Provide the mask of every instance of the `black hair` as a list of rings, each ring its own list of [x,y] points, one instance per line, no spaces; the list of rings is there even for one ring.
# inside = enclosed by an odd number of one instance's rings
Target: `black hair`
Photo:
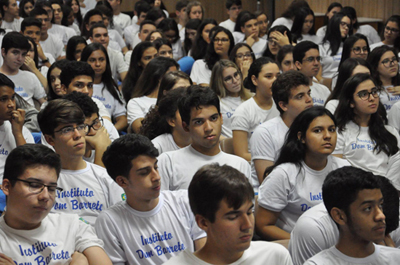
[[[68,87],[73,79],[78,76],[90,76],[93,80],[95,74],[93,69],[92,68],[87,62],[79,61],[70,61],[70,62],[66,64],[60,75],[60,80],[62,85],[64,85]]]
[[[194,42],[192,45],[191,56],[196,60],[200,59],[204,59],[204,58],[206,54],[208,44],[207,43],[202,37],[202,33],[207,24],[212,24],[216,26],[218,25],[216,21],[217,20],[215,20],[211,18],[206,18],[208,19],[204,19],[200,25],[199,27],[198,25],[196,36]],[[210,36],[209,39],[211,39]]]
[[[84,38],[89,39],[89,32],[86,27],[86,26],[89,22],[90,18],[93,16],[98,15],[102,17],[102,12],[96,9],[91,9],[85,14],[82,25],[81,26],[81,36],[86,37]]]
[[[322,106],[315,106],[301,112],[294,120],[289,129],[286,135],[285,140],[278,157],[274,165],[267,168],[264,174],[264,176],[268,175],[273,169],[282,164],[287,163],[291,163],[297,165],[295,166],[299,168],[299,172],[303,167],[302,162],[304,161],[307,151],[307,147],[305,143],[300,140],[306,140],[306,133],[310,125],[316,118],[324,116],[328,116],[333,122],[336,127],[336,120],[330,111],[326,109]],[[299,137],[299,132],[301,136]]]
[[[252,202],[254,198],[254,192],[252,187],[245,175],[233,167],[226,165],[218,165],[216,162],[202,167],[195,173],[188,189],[189,201],[191,209],[195,215],[201,215],[212,223],[215,221],[216,213],[221,206],[221,202],[225,201],[229,208],[238,209],[246,202]]]
[[[237,4],[235,5],[240,6],[242,5],[242,1],[240,0],[226,0],[226,1],[225,5],[226,9],[229,9],[233,6],[231,5]]]
[[[107,30],[108,33],[108,30],[104,23],[102,22],[98,22],[100,23],[96,23],[91,26],[89,32],[89,37],[92,37],[93,39],[93,33],[94,29],[99,28],[103,28]]]
[[[291,45],[284,45],[278,52],[276,56],[276,60],[281,70],[282,68],[282,62],[286,56],[287,54],[292,53],[293,55],[293,51],[294,47]]]
[[[170,30],[172,30],[175,32],[175,36],[173,40],[170,42],[175,43],[180,39],[179,34],[179,30],[177,24],[175,20],[171,18],[167,18],[163,20],[157,25],[157,29],[161,29],[164,33]]]
[[[291,19],[295,16],[297,11],[301,8],[305,7],[310,8],[309,4],[304,0],[293,0],[291,3],[281,16],[282,17]]]
[[[19,4],[19,15],[20,17],[25,18],[29,17],[29,15],[25,12],[24,8],[27,3],[31,3],[33,7],[35,5],[34,0],[21,0]]]
[[[5,11],[4,12],[4,7],[8,7],[9,5],[9,0],[0,0],[0,10],[2,17],[4,17]]]
[[[399,29],[400,29],[400,15],[391,15],[393,16],[389,17],[385,24],[381,34],[381,39],[384,39],[384,28],[387,26],[388,22],[392,22],[396,23]],[[398,52],[400,52],[400,33],[396,39],[395,38],[394,44],[394,48],[397,49]]]
[[[64,17],[63,8],[62,10],[63,3],[61,3],[57,0],[52,0],[50,1],[53,14],[53,16],[51,22],[51,23],[55,24],[54,10],[52,5],[55,4],[59,5],[62,13],[63,13],[63,19]]]
[[[210,31],[210,42],[207,46],[207,48],[204,60],[208,68],[208,69],[212,70],[212,69],[217,61],[221,59],[217,53],[215,52],[214,41],[214,40],[218,34],[218,33],[223,32],[228,36],[230,43],[229,49],[227,55],[229,56],[235,44],[234,39],[232,34],[229,30],[225,28],[220,26],[217,26],[213,28],[213,33],[212,35]]]
[[[383,176],[379,176],[381,184],[381,191],[384,199],[383,206],[383,211],[385,215],[385,219],[386,227],[385,233],[386,235],[397,229],[399,226],[399,195],[397,189],[394,187],[389,179]]]
[[[73,11],[71,7],[64,4],[64,5],[61,6],[62,11],[63,15],[61,22],[61,25],[68,27],[73,24],[73,22],[69,26],[68,17],[72,12],[73,15]]]
[[[240,12],[237,17],[236,21],[241,21],[242,19],[242,17],[247,16],[249,14],[250,14],[252,13],[246,10],[244,10]],[[239,23],[235,23],[234,31],[242,33],[240,24]]]
[[[202,22],[198,19],[191,19],[186,23],[185,28],[185,38],[183,43],[184,51],[185,49],[185,54],[188,54],[191,49],[193,44],[187,33],[186,29],[192,29],[197,31],[198,28]]]
[[[74,16],[78,23],[78,25],[81,29],[83,18],[81,13],[79,0],[75,0],[75,3],[76,2],[79,7],[78,12],[73,14],[75,15]],[[65,0],[65,5],[66,5],[72,8],[72,1],[74,1],[74,0]]]
[[[371,66],[372,71],[371,74],[374,78],[379,86],[382,86],[382,82],[380,79],[380,75],[378,71],[378,69],[380,62],[381,58],[385,53],[390,51],[393,52],[393,53],[397,60],[398,63],[399,59],[398,54],[395,49],[385,45],[384,45],[374,49],[369,55],[367,59],[367,61]],[[397,75],[392,78],[392,85],[396,86],[400,84],[400,75],[398,72]]]
[[[339,12],[333,16],[329,22],[327,27],[325,36],[324,37],[322,43],[326,43],[329,42],[330,46],[331,54],[332,56],[336,55],[339,49],[341,44],[347,37],[343,38],[342,38],[340,29],[341,25],[340,26],[341,21],[344,17],[348,16],[341,12]],[[352,28],[351,23],[350,24],[349,33]]]
[[[129,68],[127,75],[122,84],[122,93],[126,102],[127,102],[131,99],[132,93],[136,84],[144,69],[140,64],[141,58],[143,54],[147,49],[151,47],[155,48],[153,44],[153,43],[145,41],[146,42],[141,42],[137,45],[135,47],[132,52]]]
[[[147,36],[145,40],[146,41],[151,41],[151,37],[153,34],[154,33],[159,33],[161,36],[162,37],[158,39],[165,39],[165,37],[164,33],[161,29],[157,29],[152,31],[147,35]],[[153,43],[155,46],[154,41],[158,40],[156,39],[157,40],[153,40]],[[170,45],[172,44],[168,41],[168,42]],[[159,49],[156,46],[157,50]]]
[[[142,30],[143,26],[148,24],[152,25],[156,27],[155,23],[153,22],[155,21],[144,19],[146,20],[144,20],[140,23],[139,32]]]
[[[8,179],[13,186],[19,177],[23,175],[28,168],[32,168],[38,166],[46,166],[52,169],[55,169],[56,173],[58,179],[61,169],[61,161],[59,155],[52,150],[48,147],[40,144],[30,144],[28,143],[17,147],[10,152],[6,159],[4,169],[4,174],[3,179]]]
[[[121,104],[123,104],[123,102],[120,97],[120,94],[117,83],[115,81],[112,76],[110,61],[107,51],[102,44],[98,43],[92,43],[85,47],[86,48],[82,51],[81,60],[81,61],[86,62],[87,62],[92,53],[98,50],[102,51],[104,53],[106,61],[106,67],[105,71],[102,75],[101,80],[103,82],[104,86],[101,90],[108,89],[107,90],[113,97],[116,100]],[[90,29],[92,30],[95,26],[94,26]]]
[[[240,18],[241,19],[236,21],[239,23],[240,28],[245,27],[245,25],[248,21],[253,19],[257,20],[257,16],[255,14],[248,12],[244,13]]]
[[[134,10],[136,11],[138,19],[140,17],[141,13],[147,13],[151,8],[151,7],[147,2],[143,1],[139,1],[135,3]]]
[[[294,63],[298,61],[298,62],[302,63],[303,60],[307,51],[312,50],[310,49],[315,49],[319,51],[319,46],[313,42],[309,41],[305,41],[298,43],[293,49],[293,61]]]
[[[181,87],[168,91],[164,96],[158,103],[155,107],[151,108],[147,114],[142,122],[142,126],[139,133],[147,137],[151,140],[162,134],[167,133],[172,133],[172,129],[167,120],[176,116],[176,111],[178,111],[178,105],[179,99],[185,95],[186,88]]]
[[[293,36],[293,41],[298,42],[298,41],[303,39],[302,35],[302,31],[304,23],[305,20],[308,15],[312,15],[313,17],[313,25],[307,34],[311,35],[315,35],[315,31],[314,27],[315,23],[315,16],[313,11],[309,8],[300,8],[296,13],[295,18],[293,22],[293,26],[291,30],[292,38]]]
[[[358,33],[355,34],[350,36],[344,41],[342,54],[340,64],[339,62],[339,67],[340,67],[342,63],[346,60],[351,57],[351,52],[354,45],[358,40],[364,40],[366,43],[368,54],[370,53],[370,48],[367,37],[365,35]]]
[[[26,37],[25,36],[18,32],[10,32],[4,35],[1,48],[3,49],[4,48],[5,53],[7,53],[9,49],[13,48],[18,49],[29,51],[31,47],[31,46]]]
[[[256,91],[257,87],[253,84],[252,80],[252,76],[258,77],[264,65],[272,63],[273,64],[277,64],[274,60],[268,57],[261,57],[253,61],[248,71],[248,75],[244,80],[244,86],[252,92],[256,93]]]
[[[229,55],[229,60],[230,60],[236,64],[236,58],[237,50],[243,47],[247,47],[251,53],[253,61],[253,63],[256,59],[253,51],[251,47],[246,43],[237,43],[233,48]],[[238,64],[237,66],[240,68],[240,67]]]
[[[327,25],[329,23],[329,19],[327,15],[332,9],[336,7],[340,7],[341,9],[343,8],[341,4],[337,2],[333,2],[328,6],[327,11],[324,17],[324,25]]]
[[[204,106],[215,106],[220,115],[220,102],[218,97],[216,93],[208,87],[204,87],[197,85],[191,85],[186,91],[185,97],[180,98],[178,108],[179,106],[179,112],[181,116],[183,122],[184,122],[188,125],[190,124],[191,112],[192,108],[200,109]]]
[[[35,67],[38,69],[40,69],[39,64],[39,60],[38,55],[37,46],[34,39],[30,37],[26,36],[26,37],[28,41],[32,46],[34,51],[34,57],[33,59],[35,63]],[[28,50],[29,51],[31,48]]]
[[[175,6],[175,10],[177,11],[181,11],[183,8],[187,7],[187,6],[189,2],[188,0],[181,0],[177,2]]]
[[[115,180],[118,176],[122,176],[129,179],[130,171],[132,167],[132,160],[142,155],[154,158],[158,157],[159,153],[150,140],[146,137],[142,135],[136,134],[128,134],[122,136],[111,143],[111,144],[103,154],[102,160],[107,170],[108,175]]]
[[[81,108],[86,118],[87,117],[91,117],[91,115],[95,114],[99,115],[99,109],[97,105],[90,96],[87,95],[76,91],[74,91],[62,97],[65,99],[75,103]]]
[[[156,105],[158,105],[158,102],[164,97],[166,92],[170,91],[180,79],[184,79],[189,81],[190,85],[194,85],[189,75],[181,71],[172,71],[167,73],[163,76],[163,77],[160,82],[160,86],[158,94],[157,101]]]
[[[79,44],[85,44],[86,47],[87,45],[87,43],[85,39],[81,36],[72,36],[68,41],[66,51],[66,59],[70,61],[76,61],[75,56],[76,49]]]
[[[380,181],[379,177],[368,171],[365,171],[359,168],[348,166],[346,166],[330,172],[325,179],[322,188],[322,193],[323,201],[328,212],[331,217],[331,210],[335,207],[344,211],[349,218],[350,216],[350,206],[357,198],[359,192],[365,189],[380,189]]]
[[[15,87],[15,86],[14,82],[4,74],[2,73],[0,73],[0,86],[6,86],[12,89],[13,91]]]
[[[343,132],[346,128],[347,122],[352,121],[356,123],[354,109],[349,105],[354,103],[354,98],[353,96],[355,91],[360,84],[366,81],[371,80],[376,87],[376,82],[369,74],[363,73],[359,73],[349,78],[344,84],[339,96],[339,103],[335,112],[335,116],[337,120],[339,132]],[[385,124],[387,124],[386,112],[382,111],[378,109],[377,113],[371,114],[368,126],[368,132],[373,142],[376,142],[374,149],[378,154],[382,151],[389,156],[393,155],[399,151],[397,138],[386,129]],[[381,107],[381,102],[378,103]]]
[[[60,96],[56,95],[52,87],[51,86],[51,71],[52,73],[53,69],[58,68],[62,71],[64,68],[69,62],[68,60],[64,59],[62,60],[56,61],[56,62],[52,64],[50,68],[48,69],[47,76],[48,88],[49,86],[47,97],[48,97],[48,101],[55,99],[61,98]]]
[[[63,99],[55,99],[47,103],[45,108],[40,111],[37,117],[40,128],[43,134],[48,135],[54,136],[54,132],[55,128],[61,124],[71,124],[69,123],[84,124],[85,116],[81,108],[75,103],[71,101]]]
[[[286,34],[288,38],[290,44],[292,44],[292,36],[290,31],[287,27],[282,25],[278,25],[271,28],[268,32],[268,40],[270,40],[270,34],[275,31],[277,31],[283,34],[287,33]],[[263,57],[268,57],[274,60],[275,60],[276,55],[273,55],[271,52],[267,42],[267,47],[263,54]]]
[[[271,89],[273,97],[275,104],[281,115],[284,113],[284,112],[279,105],[279,101],[284,103],[287,104],[291,95],[291,90],[296,88],[302,85],[309,86],[309,79],[302,72],[291,70],[286,72],[279,75],[272,85]]]
[[[159,38],[155,40],[154,39],[153,43],[155,47],[157,50],[158,51],[163,45],[167,45],[168,46],[172,49],[172,47],[171,43],[168,39],[164,38]],[[151,34],[150,32],[149,36]]]
[[[357,15],[356,11],[353,7],[349,6],[346,6],[342,8],[341,12],[345,14],[350,18],[352,26],[351,30],[351,32],[349,28],[349,35],[351,35],[353,34],[353,30],[356,29],[356,31],[359,27],[360,26],[357,19]],[[355,19],[356,21],[353,25],[353,21]]]
[[[37,6],[35,6],[31,11],[29,15],[29,17],[33,17],[33,18],[40,15],[46,15],[48,18],[48,14],[46,10],[41,7]]]
[[[166,18],[166,16],[162,9],[161,9],[157,7],[153,7],[148,11],[146,15],[145,20],[150,20],[154,22],[161,18]]]
[[[95,9],[100,11],[102,14],[102,15],[106,16],[109,21],[109,27],[112,29],[114,29],[113,12],[112,8],[109,3],[108,1],[98,1],[96,5]]]
[[[41,29],[42,25],[42,23],[37,19],[33,17],[26,17],[21,23],[21,32],[23,33],[25,31],[26,27],[35,26]]]

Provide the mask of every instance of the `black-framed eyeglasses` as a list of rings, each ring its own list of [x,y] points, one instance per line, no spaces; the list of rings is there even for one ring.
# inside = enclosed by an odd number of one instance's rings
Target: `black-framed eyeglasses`
[[[216,38],[212,41],[215,43],[220,43],[218,42],[224,43],[229,42],[229,39],[228,38],[224,38],[218,39],[220,38]]]
[[[242,10],[242,6],[240,5],[236,7],[231,7],[229,10],[233,11]]]
[[[238,71],[236,72],[232,75],[228,76],[224,78],[224,82],[228,83],[226,84],[231,84],[233,83],[233,79],[238,80],[240,80],[241,76],[241,73]]]
[[[393,65],[397,63],[398,61],[399,60],[395,57],[390,58],[392,59],[389,58],[385,59],[381,62],[384,66],[388,68],[389,67],[393,64]]]
[[[321,62],[322,58],[321,56],[317,56],[315,57],[312,56],[308,57],[302,60],[304,61],[312,63],[313,62],[316,60],[317,62]]]
[[[391,28],[387,26],[385,27],[385,31],[388,31],[389,33],[389,31],[393,33],[399,33],[400,30],[399,29]]]
[[[61,129],[57,131],[53,131],[56,133],[60,133],[62,135],[66,136],[70,136],[74,133],[75,129],[79,131],[78,132],[82,133],[83,131],[85,134],[86,135],[89,131],[89,126],[86,124],[80,124],[75,127],[73,126],[68,126]]]
[[[253,57],[254,53],[250,52],[244,54],[240,53],[236,54],[236,55],[235,57],[239,59],[245,58],[249,58]]]
[[[97,131],[98,130],[103,127],[104,123],[103,119],[101,117],[97,119],[90,125],[86,124],[88,127],[88,133],[92,128]]]
[[[370,92],[366,90],[359,91],[357,94],[361,100],[365,101],[369,99],[371,94],[374,98],[378,98],[380,96],[381,90],[382,89],[377,88],[373,88]]]
[[[362,47],[356,47],[352,48],[352,51],[355,52],[353,53],[357,55],[359,54],[368,52],[368,47],[366,46]]]
[[[63,189],[59,187],[52,185],[46,185],[42,183],[35,181],[29,181],[20,179],[16,179],[16,181],[20,181],[28,184],[28,188],[31,193],[35,194],[39,194],[43,191],[45,187],[47,187],[48,193],[53,196],[55,195],[56,191],[57,190],[61,192],[63,191]]]

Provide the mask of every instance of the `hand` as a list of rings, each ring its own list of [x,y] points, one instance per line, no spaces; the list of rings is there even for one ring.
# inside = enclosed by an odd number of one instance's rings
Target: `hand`
[[[37,45],[38,57],[42,60],[46,60],[47,58],[45,55],[43,50],[40,44],[41,43],[37,43]]]
[[[10,121],[12,126],[12,132],[15,136],[16,133],[21,133],[22,135],[22,130],[25,120],[25,110],[21,109],[17,109],[17,110],[12,111],[12,117]]]
[[[34,60],[31,57],[27,56],[26,55],[25,60],[23,67],[25,71],[26,70],[33,72],[35,70],[37,70]]]
[[[250,47],[254,44],[257,38],[258,37],[256,33],[255,33],[251,34],[251,35],[247,37],[246,42]]]
[[[14,260],[4,254],[0,253],[0,265],[15,265],[14,261],[12,261]]]
[[[400,86],[394,86],[396,87],[391,87],[387,88],[387,91],[393,95],[400,95]]]
[[[248,71],[251,65],[251,61],[249,60],[243,60],[240,64],[240,69],[243,75],[243,79],[246,75],[247,77]]]
[[[111,143],[111,141],[108,133],[104,126],[103,127],[98,130],[97,130],[95,135],[86,135],[85,138],[87,143],[91,148],[95,150],[98,148],[104,147],[108,147]]]
[[[281,47],[285,45],[290,45],[289,38],[287,36],[286,30],[283,35],[281,32],[277,31],[273,31],[269,36],[269,38],[271,38],[275,41],[276,41],[279,46]]]

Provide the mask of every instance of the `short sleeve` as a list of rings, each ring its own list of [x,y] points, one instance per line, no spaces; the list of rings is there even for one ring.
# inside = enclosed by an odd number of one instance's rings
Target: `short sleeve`
[[[77,219],[76,222],[78,222],[78,230],[76,234],[76,251],[82,252],[86,249],[90,247],[94,247],[97,246],[103,248],[104,244],[102,240],[98,238],[93,227],[80,219],[79,220],[77,215]]]
[[[276,151],[274,148],[274,142],[277,140],[272,138],[272,136],[268,130],[262,126],[258,126],[250,139],[250,144],[251,156],[253,161],[258,159],[271,161],[275,161],[275,157]]]
[[[248,115],[246,115],[245,106],[247,106],[247,104],[243,105],[242,103],[242,105],[238,107],[238,108],[234,113],[232,117],[232,121],[231,126],[232,131],[236,130],[241,131],[250,132],[251,126]]]
[[[46,93],[42,85],[37,77],[33,74],[32,75],[32,84],[30,84],[34,89],[34,91],[33,98],[37,100],[41,99],[46,97]]]
[[[165,153],[162,153],[158,158],[159,173],[161,178],[161,190],[170,190],[170,177],[173,170],[172,169],[172,162],[170,156]]]
[[[344,151],[345,137],[343,133],[345,133],[345,131],[340,132],[338,131],[337,132],[337,140],[335,149],[333,153],[334,154],[336,154],[343,155]],[[336,129],[338,130],[340,129]]]
[[[120,74],[128,71],[129,68],[127,64],[125,63],[124,58],[121,52],[116,52],[115,55],[115,60],[117,64],[117,72]]]
[[[129,125],[136,120],[140,118],[144,118],[145,116],[145,114],[142,109],[139,105],[137,101],[136,102],[137,98],[134,98],[130,99],[127,105],[127,117],[128,123]]]

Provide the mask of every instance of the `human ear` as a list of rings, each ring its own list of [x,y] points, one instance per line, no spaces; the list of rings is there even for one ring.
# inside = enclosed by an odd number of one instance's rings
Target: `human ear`
[[[258,86],[257,77],[254,75],[252,75],[251,78],[251,80],[254,86]]]
[[[46,134],[44,134],[45,139],[47,142],[48,143],[52,146],[54,147],[55,144],[54,137],[50,135]]]
[[[241,27],[242,34],[243,33],[245,32],[245,28],[243,27]]]
[[[298,140],[302,142],[304,145],[305,141],[302,137],[302,133],[299,131],[297,134]]]
[[[187,122],[182,121],[182,125],[183,129],[187,132],[190,132],[189,127],[186,123]]]
[[[279,103],[278,104],[281,109],[285,112],[288,110],[287,103],[283,102],[284,101],[279,101]]]
[[[297,69],[297,70],[301,70],[301,68],[302,64],[298,61],[297,61],[294,63]]]
[[[61,84],[61,88],[63,92],[67,94],[67,90],[68,90],[66,86],[63,84]]]
[[[174,118],[169,118],[168,117],[167,122],[169,125],[170,126],[173,128],[175,128],[176,124],[176,119]]]
[[[11,187],[11,182],[7,179],[3,179],[3,181],[1,187],[2,190],[7,197],[9,194],[9,190]]]
[[[340,209],[336,207],[333,207],[330,212],[330,214],[332,218],[337,224],[342,225],[346,225],[347,223],[347,217],[343,210]]]
[[[115,180],[115,181],[120,187],[124,188],[128,186],[128,181],[125,177],[121,176],[117,176]]]
[[[196,222],[199,228],[205,231],[206,233],[208,229],[208,220],[204,217],[198,214],[196,214],[195,217]]]

